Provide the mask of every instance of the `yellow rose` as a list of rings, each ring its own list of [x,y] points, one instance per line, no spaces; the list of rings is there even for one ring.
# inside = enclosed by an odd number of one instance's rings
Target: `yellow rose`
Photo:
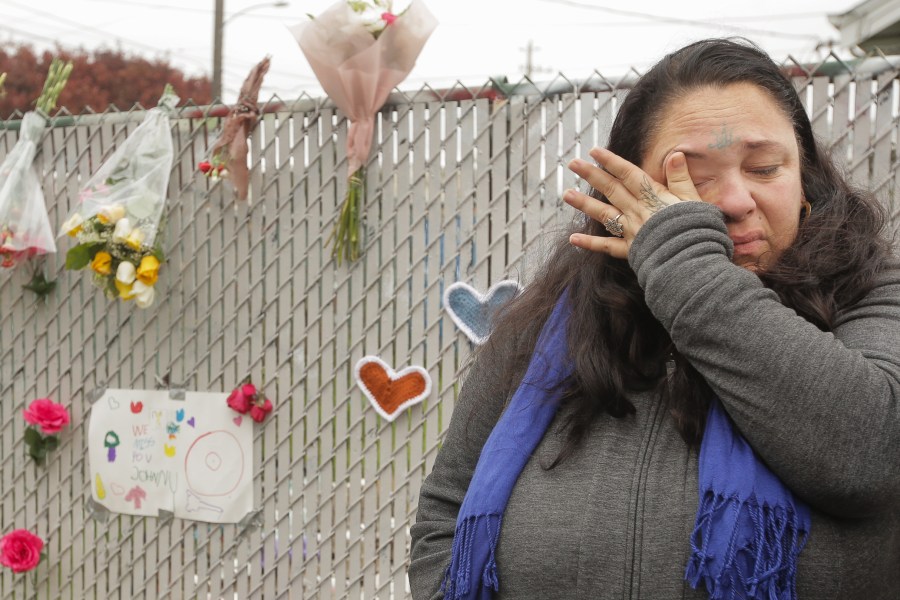
[[[153,256],[144,256],[137,270],[137,279],[146,285],[151,286],[155,284],[158,278],[158,273],[160,264],[157,258]]]
[[[125,301],[130,300],[135,296],[132,289],[132,284],[126,284],[116,279],[114,283],[119,293],[119,297]]]
[[[109,275],[111,272],[111,268],[112,258],[110,254],[104,251],[99,251],[94,257],[91,263],[91,268],[96,272],[102,275]]]

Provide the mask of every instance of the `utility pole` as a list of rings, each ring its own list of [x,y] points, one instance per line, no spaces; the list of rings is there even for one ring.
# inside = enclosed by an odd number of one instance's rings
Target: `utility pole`
[[[523,67],[525,77],[531,79],[535,73],[546,73],[550,72],[550,69],[542,67],[535,67],[533,60],[535,51],[540,49],[534,45],[533,40],[529,40],[525,48],[521,48],[519,49],[526,52],[526,63]]]
[[[526,53],[525,74],[526,77],[531,78],[533,71],[533,56],[535,49],[534,45],[533,40],[529,40],[527,45],[525,49],[524,49]]]
[[[289,6],[289,2],[285,0],[277,0],[255,4],[239,10],[225,18],[224,13],[224,0],[215,0],[214,24],[213,36],[214,40],[213,51],[212,99],[221,101],[223,91],[222,70],[223,72],[224,32],[226,25],[236,18],[254,10],[267,7],[280,8]]]
[[[215,0],[215,8],[213,32],[214,43],[213,46],[213,63],[212,86],[212,101],[220,100],[222,96],[222,68],[223,46],[224,20],[224,0]]]

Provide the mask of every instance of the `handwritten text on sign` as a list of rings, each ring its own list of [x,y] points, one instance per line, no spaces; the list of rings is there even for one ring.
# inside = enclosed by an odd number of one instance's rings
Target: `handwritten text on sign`
[[[252,421],[243,419],[226,405],[227,394],[187,392],[184,401],[171,400],[167,391],[130,390],[109,389],[92,407],[89,432],[91,487],[94,500],[113,512],[156,517],[160,509],[170,511],[180,518],[220,523],[239,522],[253,507],[252,477]]]

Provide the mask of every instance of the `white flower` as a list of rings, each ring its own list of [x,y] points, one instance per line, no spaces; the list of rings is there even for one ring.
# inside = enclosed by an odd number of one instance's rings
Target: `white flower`
[[[124,206],[120,204],[112,204],[102,207],[98,212],[98,219],[103,223],[116,223],[125,216],[126,212]]]
[[[68,235],[73,236],[79,232],[84,221],[83,217],[78,213],[74,213],[63,223],[62,228],[63,232],[67,233]]]
[[[117,266],[116,279],[120,282],[127,285],[132,284],[136,278],[136,269],[135,265],[128,261],[123,261]]]
[[[147,308],[152,304],[155,296],[155,291],[153,286],[149,286],[138,280],[133,283],[132,290],[133,298],[139,308]]]
[[[119,243],[125,243],[127,240],[133,229],[131,226],[130,221],[127,217],[123,217],[116,222],[112,237],[112,241]]]
[[[130,233],[125,241],[126,244],[134,250],[139,250],[142,244],[146,237],[145,233],[140,229],[134,228]]]

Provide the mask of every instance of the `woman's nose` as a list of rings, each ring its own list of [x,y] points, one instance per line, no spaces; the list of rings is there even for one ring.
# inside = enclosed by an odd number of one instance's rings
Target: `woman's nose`
[[[749,183],[742,176],[735,174],[720,178],[715,190],[711,193],[709,198],[704,198],[704,200],[713,204],[720,208],[729,221],[740,221],[748,217],[756,207],[756,203],[752,195]]]

